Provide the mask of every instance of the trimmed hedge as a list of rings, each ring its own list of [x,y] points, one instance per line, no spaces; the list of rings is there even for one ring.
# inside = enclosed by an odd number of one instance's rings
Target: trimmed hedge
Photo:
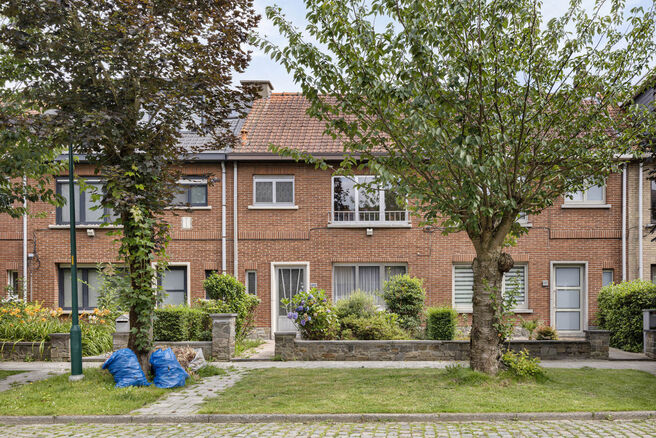
[[[424,304],[426,296],[423,287],[423,281],[418,278],[412,277],[408,274],[392,276],[389,281],[385,282],[383,290],[383,298],[386,304],[387,311],[398,315],[398,320],[400,327],[409,332],[416,335],[419,330],[424,314]]]
[[[153,337],[155,341],[168,341],[172,342],[187,341],[207,341],[211,340],[211,320],[208,313],[201,310],[182,305],[178,306],[170,306],[154,310]]]
[[[427,319],[426,334],[428,339],[437,340],[453,340],[455,337],[458,313],[454,309],[447,307],[432,307],[427,310]]]
[[[253,328],[255,310],[260,301],[256,296],[247,293],[243,284],[233,277],[228,274],[219,274],[215,272],[204,281],[204,288],[210,300],[199,300],[197,306],[207,313],[236,313],[236,337],[238,341],[243,340]]]
[[[410,339],[409,334],[399,326],[398,318],[395,314],[384,312],[379,312],[371,316],[362,317],[352,316],[346,317],[340,321],[341,331],[341,338],[347,340],[399,340]]]
[[[633,352],[641,352],[643,348],[643,321],[642,310],[656,308],[656,283],[640,280],[609,285],[602,288],[598,296],[598,306],[597,321],[600,328],[610,331],[610,346]]]

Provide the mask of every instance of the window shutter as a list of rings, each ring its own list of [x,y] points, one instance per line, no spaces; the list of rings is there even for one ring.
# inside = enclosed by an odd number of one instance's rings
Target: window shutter
[[[473,289],[473,269],[469,266],[460,266],[456,265],[454,268],[454,304],[458,307],[471,307],[472,303]]]
[[[517,305],[526,303],[526,280],[525,276],[526,272],[525,267],[526,266],[520,265],[519,266],[515,266],[509,271],[504,274],[504,290],[508,291],[511,288],[516,289],[518,292],[516,298]]]

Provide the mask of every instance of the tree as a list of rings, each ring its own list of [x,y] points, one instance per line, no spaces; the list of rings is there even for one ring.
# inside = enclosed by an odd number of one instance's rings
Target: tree
[[[233,71],[244,71],[251,56],[244,48],[250,31],[259,19],[252,7],[252,0],[194,0],[182,2],[175,0],[62,0],[58,1],[8,0],[0,7],[0,14],[5,18],[0,27],[0,42],[12,56],[28,67],[18,79],[21,86],[21,97],[32,106],[41,108],[36,123],[46,128],[58,145],[73,144],[75,152],[83,155],[104,179],[104,192],[92,195],[105,207],[110,207],[120,226],[120,254],[130,276],[131,288],[124,299],[129,308],[131,330],[128,346],[134,350],[145,370],[151,343],[151,321],[156,300],[155,278],[165,267],[169,229],[161,214],[175,195],[181,160],[194,150],[187,150],[178,141],[182,129],[212,137],[208,148],[226,147],[234,140],[224,119],[252,94],[252,90],[238,89],[231,86]]]
[[[325,122],[326,133],[342,140],[345,157],[335,171],[346,173],[365,165],[379,175],[377,184],[393,185],[409,199],[414,213],[448,233],[465,232],[475,248],[472,334],[471,338],[471,368],[488,373],[497,373],[500,354],[500,318],[504,311],[500,294],[503,274],[513,267],[513,260],[503,247],[526,230],[515,221],[521,212],[536,214],[553,204],[558,197],[602,181],[615,167],[614,156],[627,150],[636,131],[623,125],[626,120],[614,111],[654,53],[654,9],[625,11],[621,0],[597,1],[589,14],[578,0],[573,0],[562,16],[545,22],[539,0],[370,0],[306,0],[309,41],[285,18],[280,7],[269,7],[266,13],[288,43],[282,48],[264,38],[256,38],[257,45],[290,71],[310,103],[309,115]],[[276,144],[272,150],[325,167],[330,164]]]

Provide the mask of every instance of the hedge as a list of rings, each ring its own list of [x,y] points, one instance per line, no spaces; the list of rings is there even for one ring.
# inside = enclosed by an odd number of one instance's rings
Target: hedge
[[[427,310],[427,317],[426,334],[428,339],[437,340],[453,340],[455,337],[458,313],[454,309],[446,307],[432,307]]]
[[[651,282],[640,280],[609,285],[602,288],[598,296],[598,305],[597,322],[601,329],[610,330],[610,346],[633,352],[641,352],[643,348],[643,321],[642,310],[656,308],[656,285]]]
[[[153,329],[153,337],[155,341],[168,341],[172,342],[185,341],[207,341],[211,340],[211,320],[208,313],[201,310],[182,305],[180,306],[171,306],[158,309],[155,310]]]
[[[421,279],[405,274],[391,277],[389,281],[385,282],[383,290],[383,297],[388,311],[397,315],[400,327],[414,334],[419,330],[424,314],[424,304],[426,296]]]

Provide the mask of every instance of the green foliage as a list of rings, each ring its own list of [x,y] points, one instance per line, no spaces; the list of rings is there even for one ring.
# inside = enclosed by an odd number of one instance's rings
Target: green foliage
[[[214,271],[204,282],[204,288],[209,298],[215,300],[220,300],[226,302],[232,302],[240,298],[245,291],[245,286],[234,277],[226,273],[220,275]]]
[[[531,357],[526,349],[524,349],[518,353],[509,350],[502,355],[502,362],[507,368],[508,373],[517,378],[524,379],[528,378],[537,379],[543,379],[545,376],[545,371],[540,365],[540,359]]]
[[[446,365],[445,372],[447,378],[452,380],[454,384],[458,385],[473,386],[477,386],[491,381],[492,377],[483,373],[471,370],[471,369],[460,364],[454,365]]]
[[[399,324],[403,329],[413,333],[417,333],[420,327],[424,313],[425,292],[423,288],[423,280],[405,274],[391,277],[384,285],[383,296],[388,311],[397,315],[399,319]]]
[[[599,327],[610,331],[610,346],[628,351],[639,352],[643,350],[643,322],[642,309],[656,309],[656,284],[647,281],[636,280],[606,286],[601,289],[597,298],[598,306],[597,318]]]
[[[196,371],[197,375],[202,378],[215,376],[220,375],[226,375],[227,373],[224,369],[217,367],[213,365],[205,365]]]
[[[409,339],[410,335],[404,330],[400,326],[398,318],[396,314],[385,312],[378,312],[373,315],[369,316],[360,317],[353,315],[340,320],[341,330],[341,339],[371,340],[396,340]]]
[[[131,285],[129,277],[120,273],[119,268],[111,264],[105,265],[100,264],[97,266],[98,278],[100,285],[98,289],[97,307],[101,309],[106,309],[110,311],[109,319],[114,320],[128,309],[122,302],[123,297],[128,296]]]
[[[528,339],[531,340],[533,339],[535,330],[539,327],[539,323],[537,319],[531,320],[526,320],[522,318],[520,324],[523,329],[527,330],[528,334]]]
[[[339,325],[337,316],[330,301],[325,297],[325,291],[313,288],[308,291],[300,291],[290,299],[284,299],[280,301],[288,308],[288,318],[292,320],[298,329],[304,339],[314,340],[333,339],[337,337]]]
[[[348,297],[337,301],[335,305],[335,312],[340,320],[349,316],[364,317],[368,317],[374,315],[377,311],[373,296],[363,291],[358,290],[354,292]]]
[[[458,314],[454,309],[447,307],[432,307],[427,310],[426,334],[428,339],[439,340],[453,340],[455,337]]]
[[[156,309],[154,313],[153,334],[154,341],[207,341],[211,340],[211,321],[208,313],[196,308],[190,308],[184,305],[178,306],[170,306]]]
[[[544,325],[537,328],[536,337],[537,340],[558,340],[558,333],[553,327]]]

